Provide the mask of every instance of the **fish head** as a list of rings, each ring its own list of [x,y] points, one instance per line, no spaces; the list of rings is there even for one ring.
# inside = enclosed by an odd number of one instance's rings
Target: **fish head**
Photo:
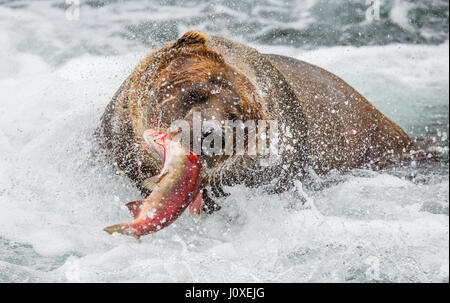
[[[145,142],[152,148],[158,151],[162,152],[164,148],[164,147],[169,139],[169,136],[167,132],[160,129],[148,129],[144,131],[143,136]]]
[[[153,148],[157,150],[160,150],[167,146],[169,142],[175,141],[179,141],[179,139],[180,139],[178,135],[181,131],[180,129],[161,129],[155,128],[153,129],[148,129],[144,131],[143,135],[144,141],[148,144]]]

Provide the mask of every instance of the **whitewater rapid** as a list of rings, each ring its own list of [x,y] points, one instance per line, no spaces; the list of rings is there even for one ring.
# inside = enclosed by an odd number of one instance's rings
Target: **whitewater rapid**
[[[304,206],[295,194],[268,195],[259,190],[241,187],[227,188],[231,195],[220,200],[223,210],[198,219],[185,214],[172,226],[138,242],[129,237],[112,237],[101,230],[106,226],[130,218],[124,204],[141,196],[129,180],[100,156],[91,136],[106,105],[115,91],[130,72],[142,54],[106,57],[85,56],[71,60],[60,67],[53,68],[34,55],[18,54],[8,73],[0,78],[1,103],[0,118],[1,165],[0,178],[0,280],[7,281],[194,281],[200,282],[243,281],[421,281],[448,281],[448,165],[440,164],[434,170],[412,168],[394,172],[355,171],[346,175],[333,174],[315,179],[315,184],[325,184],[318,190],[304,187],[310,202]],[[427,102],[427,107],[444,106],[446,96],[432,96],[435,86],[448,94],[448,58],[442,62],[449,43],[438,46],[402,46],[322,49],[294,54],[291,48],[284,52],[320,65],[340,75],[365,94],[377,106],[407,129],[414,129],[421,112],[411,116],[410,108]],[[417,64],[410,65],[410,56],[415,56]],[[271,49],[281,54],[283,49]],[[407,89],[397,91],[402,86]]]
[[[266,282],[449,282],[449,177],[448,160],[449,40],[417,45],[397,43],[387,45],[329,46],[302,49],[295,45],[266,44],[262,38],[247,42],[262,52],[287,55],[316,64],[340,76],[410,134],[431,138],[444,154],[441,162],[376,172],[357,170],[344,174],[333,172],[326,176],[312,176],[297,187],[297,191],[274,195],[241,186],[226,189],[230,196],[217,200],[223,209],[211,215],[191,218],[186,211],[174,224],[152,236],[143,237],[140,243],[131,237],[111,236],[102,230],[105,226],[131,219],[124,203],[140,198],[140,193],[122,173],[105,159],[92,137],[104,110],[114,93],[144,55],[152,49],[147,45],[137,48],[134,40],[121,39],[122,12],[145,20],[139,1],[128,1],[119,11],[115,3],[100,9],[82,9],[86,23],[65,25],[60,8],[35,5],[25,9],[0,7],[0,194],[0,282]],[[156,4],[155,9],[164,12],[158,20],[162,22],[174,15],[184,21],[177,25],[180,31],[188,28],[205,7],[177,8],[168,12]],[[250,15],[264,26],[264,8],[278,8],[278,1],[267,1],[268,5],[240,13],[222,5],[221,14],[232,15],[238,25]],[[302,28],[318,22],[299,7],[297,13],[304,14],[304,20],[285,24]],[[233,38],[233,29],[220,31],[220,21],[211,31]],[[401,24],[403,11],[394,11],[390,20]],[[268,32],[278,23],[269,21],[263,32]],[[199,28],[208,30],[208,24],[197,23]],[[318,1],[309,1],[305,7],[313,7]],[[437,29],[434,38],[443,36]]]

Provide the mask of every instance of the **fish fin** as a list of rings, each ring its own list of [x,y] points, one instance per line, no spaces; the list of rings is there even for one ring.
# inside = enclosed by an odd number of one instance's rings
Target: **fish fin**
[[[157,183],[161,182],[161,180],[170,172],[166,169],[164,173],[162,174],[157,176]]]
[[[118,224],[114,225],[104,228],[104,231],[108,232],[110,234],[116,233],[120,233],[122,234],[124,233],[124,229],[122,224]]]
[[[158,176],[155,176],[148,178],[144,180],[141,184],[141,186],[152,191],[153,191],[157,184],[158,180]]]
[[[168,170],[167,170],[162,174],[156,175],[146,179],[141,183],[141,186],[145,188],[153,191],[159,182],[168,174]]]
[[[191,215],[196,214],[201,215],[204,202],[203,200],[202,193],[200,190],[199,192],[194,200],[190,205],[190,210],[189,208],[190,214]]]
[[[105,231],[112,235],[112,234],[116,233],[126,235],[130,235],[138,239],[139,239],[140,236],[135,234],[131,232],[130,231],[125,224],[117,224],[115,225],[114,225],[104,228],[104,232]]]
[[[138,216],[139,216],[141,209],[142,204],[146,201],[145,200],[141,200],[139,201],[135,201],[127,203],[126,205],[133,216],[135,220]]]

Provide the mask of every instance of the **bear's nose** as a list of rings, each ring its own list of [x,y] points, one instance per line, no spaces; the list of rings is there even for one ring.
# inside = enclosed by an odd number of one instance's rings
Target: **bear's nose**
[[[215,127],[210,125],[211,126],[202,126],[202,130],[201,131],[202,135],[202,139],[206,138],[208,136],[214,132],[215,131]]]
[[[219,135],[221,134],[221,131],[220,126],[215,123],[209,123],[205,122],[202,126],[201,130],[202,138],[203,139],[210,135],[210,134],[215,133]]]

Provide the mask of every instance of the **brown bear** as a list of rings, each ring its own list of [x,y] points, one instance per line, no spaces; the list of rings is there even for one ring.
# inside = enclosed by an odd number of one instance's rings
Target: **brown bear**
[[[275,164],[261,165],[256,156],[244,155],[201,155],[205,163],[203,171],[203,189],[210,187],[216,195],[223,193],[220,186],[242,183],[252,186],[265,184],[275,191],[279,192],[290,188],[294,179],[303,177],[306,170],[312,170],[321,175],[333,169],[345,171],[355,168],[379,169],[409,159],[418,152],[416,145],[400,127],[385,116],[349,85],[337,76],[321,68],[302,61],[280,55],[262,54],[253,48],[224,38],[207,35],[198,31],[189,31],[179,39],[153,52],[141,61],[134,71],[123,83],[107,107],[97,133],[101,143],[111,153],[119,167],[140,186],[142,180],[158,173],[161,163],[144,148],[142,134],[144,130],[180,119],[190,121],[194,113],[199,112],[203,120],[278,120],[280,144],[279,157]],[[202,135],[207,135],[212,130],[202,128]],[[204,190],[205,202],[211,201]]]

